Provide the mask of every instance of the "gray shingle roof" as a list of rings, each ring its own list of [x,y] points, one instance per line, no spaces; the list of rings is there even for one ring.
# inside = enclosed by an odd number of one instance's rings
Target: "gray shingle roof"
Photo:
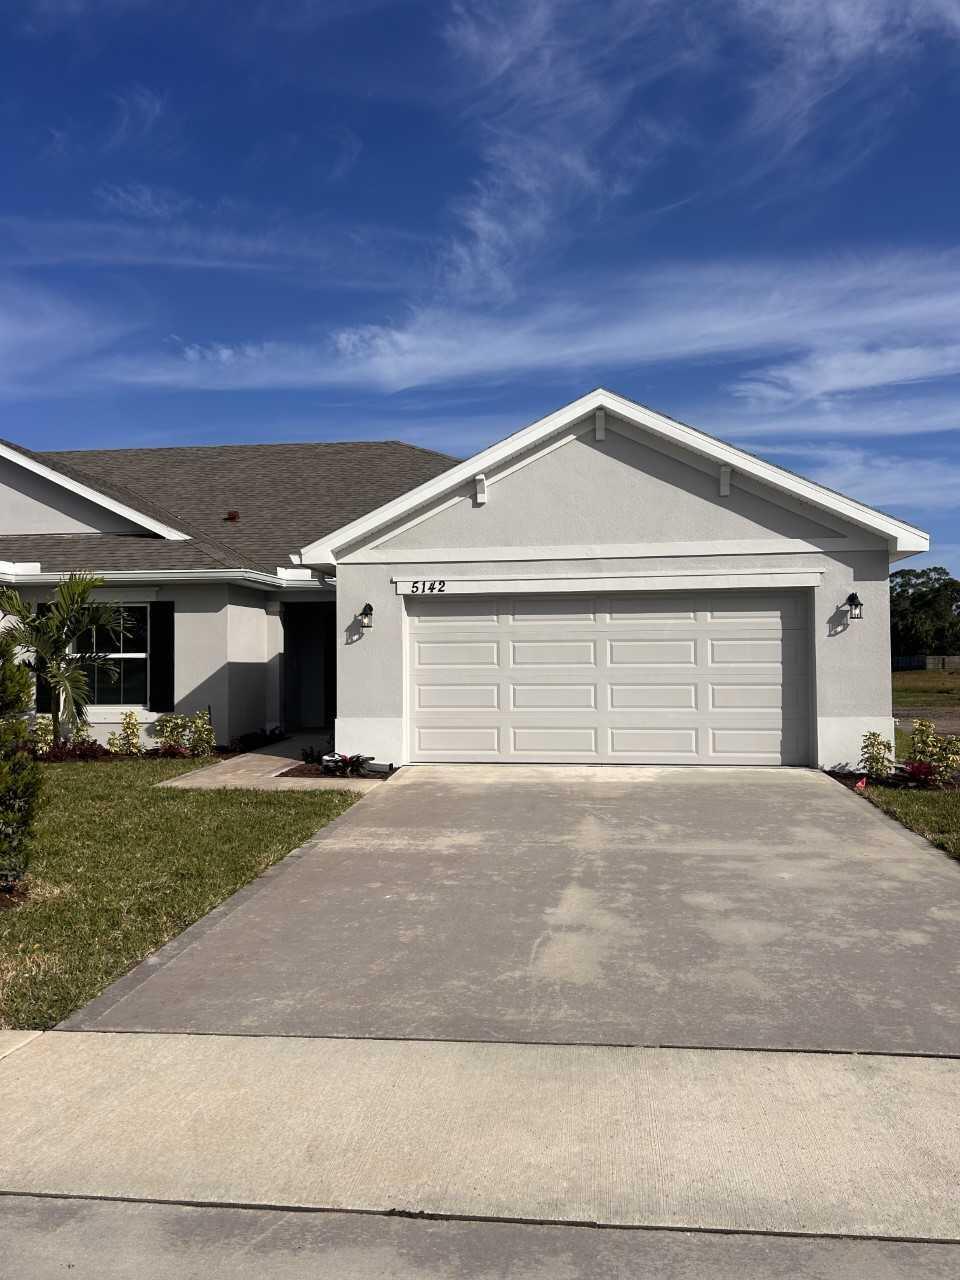
[[[30,535],[0,538],[0,560],[40,561],[45,570],[214,567],[262,569],[272,573],[278,565],[290,565],[290,554],[449,469],[458,459],[397,441],[232,445],[106,450],[33,452],[13,443],[10,447],[137,510],[190,535],[191,542],[168,541],[149,535]],[[228,511],[240,512],[236,524],[224,520]]]

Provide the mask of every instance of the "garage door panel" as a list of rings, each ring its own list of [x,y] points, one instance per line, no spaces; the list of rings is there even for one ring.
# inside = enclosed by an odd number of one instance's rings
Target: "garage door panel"
[[[500,684],[425,684],[417,683],[416,688],[416,705],[423,710],[441,709],[445,710],[500,709]]]
[[[485,642],[421,641],[417,643],[417,662],[420,667],[446,667],[450,668],[471,667],[498,668],[498,645],[496,641]]]
[[[513,684],[511,703],[514,709],[523,710],[534,708],[547,708],[563,710],[595,709],[597,705],[597,686],[593,684],[582,684],[576,685],[563,682],[548,684]]]
[[[757,728],[714,728],[710,729],[712,753],[717,756],[765,755],[779,759],[782,742],[782,731],[778,727],[765,730]]]
[[[652,596],[645,599],[632,596],[620,598],[614,596],[607,600],[606,613],[611,624],[639,623],[679,623],[696,621],[696,611],[688,596],[676,599]]]
[[[525,640],[511,642],[511,656],[513,666],[541,667],[596,666],[596,646],[593,640],[571,641],[546,641]]]
[[[747,683],[709,684],[709,708],[720,711],[747,709],[781,708],[783,699],[782,685],[778,682],[761,684]]]
[[[634,755],[641,754],[697,756],[697,731],[696,727],[652,728],[639,727],[615,727],[610,730],[610,750],[612,755]]]
[[[782,651],[779,639],[750,640],[746,639],[711,639],[708,643],[709,662],[713,665],[781,666]]]
[[[545,724],[533,726],[515,726],[512,731],[514,753],[519,755],[546,756],[558,754],[580,754],[596,756],[598,731],[595,727],[552,725]]]
[[[487,755],[495,755],[499,754],[500,740],[499,729],[495,726],[436,726],[422,725],[417,727],[417,739],[418,747],[421,752],[438,752],[448,755],[466,753],[481,753]]]
[[[418,626],[431,627],[457,625],[468,627],[496,624],[498,620],[498,602],[496,597],[451,596],[439,598],[410,597],[408,607],[409,617],[417,619]]]
[[[609,707],[613,710],[640,708],[670,708],[697,709],[697,685],[693,683],[664,684],[660,683],[630,683],[610,682],[609,687]]]
[[[802,593],[729,592],[591,597],[500,598],[495,608],[470,602],[471,613],[460,598],[419,600],[410,612],[412,759],[583,762],[745,764],[805,763],[809,750],[809,637],[805,599]]]
[[[696,662],[696,640],[632,640],[610,639],[608,643],[608,662],[610,666],[693,666]]]
[[[506,606],[515,624],[521,625],[531,625],[559,623],[565,628],[572,625],[597,622],[596,604],[594,600],[581,597],[555,597],[546,595],[527,597]]]

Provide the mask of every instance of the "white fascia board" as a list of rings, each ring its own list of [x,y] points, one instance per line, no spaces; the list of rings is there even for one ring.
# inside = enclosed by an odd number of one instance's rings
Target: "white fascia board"
[[[90,487],[4,445],[0,445],[0,457],[20,466],[52,483],[126,519],[168,540],[179,541],[189,540],[189,535],[150,517],[123,503],[109,497]]]
[[[767,484],[886,538],[892,550],[909,554],[929,550],[929,536],[921,530],[753,456],[604,389],[599,388],[477,454],[457,466],[302,549],[301,563],[319,565],[336,565],[338,551],[471,480],[479,472],[489,472],[516,455],[601,409],[609,410],[626,421]]]
[[[223,582],[267,590],[281,590],[286,587],[309,588],[311,584],[300,580],[290,581],[277,576],[253,570],[238,568],[237,569],[159,570],[130,570],[96,571],[96,576],[108,584],[177,584]],[[39,585],[56,584],[69,576],[69,571],[42,571],[39,566],[25,566],[26,571],[7,575],[0,563],[0,579],[20,585]],[[315,587],[321,590],[322,584],[313,579]]]

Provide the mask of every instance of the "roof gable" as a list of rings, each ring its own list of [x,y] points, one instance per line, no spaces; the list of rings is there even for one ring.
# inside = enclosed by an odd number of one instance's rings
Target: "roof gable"
[[[83,500],[107,511],[136,526],[167,540],[178,541],[187,539],[189,535],[169,523],[157,513],[153,514],[143,509],[147,504],[141,501],[137,495],[124,492],[113,485],[106,484],[95,487],[87,479],[62,464],[52,465],[37,454],[6,441],[0,441],[0,458],[51,484],[69,492]]]
[[[303,548],[301,555],[304,564],[333,565],[345,552],[367,547],[388,531],[435,509],[443,502],[455,502],[469,492],[478,474],[500,482],[511,474],[511,464],[519,466],[533,453],[561,445],[596,426],[598,412],[602,430],[608,412],[668,449],[677,447],[712,466],[718,475],[721,467],[773,498],[782,497],[790,507],[800,503],[810,522],[833,527],[838,520],[868,531],[886,541],[893,553],[906,554],[929,549],[929,538],[921,530],[779,467],[604,389],[598,389],[514,434],[428,482]]]
[[[734,481],[725,495],[720,494],[718,468],[677,450],[667,451],[640,439],[628,425],[608,413],[602,440],[589,427],[557,447],[534,453],[526,465],[511,467],[503,479],[495,472],[485,475],[490,501],[478,505],[473,482],[459,488],[457,501],[444,503],[424,519],[406,523],[374,543],[377,551],[426,548],[425,559],[434,551],[459,549],[483,552],[513,547],[528,550],[537,546],[620,547],[634,544],[758,542],[766,549],[797,540],[833,544],[855,531],[815,519],[819,513],[778,494],[757,492]]]

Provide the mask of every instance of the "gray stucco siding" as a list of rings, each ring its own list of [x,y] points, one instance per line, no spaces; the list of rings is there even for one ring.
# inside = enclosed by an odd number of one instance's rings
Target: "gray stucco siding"
[[[728,496],[719,497],[719,468],[662,444],[639,443],[611,424],[603,442],[584,434],[516,468],[516,463],[487,475],[489,501],[478,506],[472,485],[461,486],[455,501],[406,529],[400,520],[396,533],[381,538],[377,545],[382,551],[447,548],[475,549],[510,546],[625,545],[751,540],[772,543],[786,538],[815,542],[853,537],[859,546],[883,546],[878,538],[808,507],[787,495],[772,496],[747,477],[733,475]]]

